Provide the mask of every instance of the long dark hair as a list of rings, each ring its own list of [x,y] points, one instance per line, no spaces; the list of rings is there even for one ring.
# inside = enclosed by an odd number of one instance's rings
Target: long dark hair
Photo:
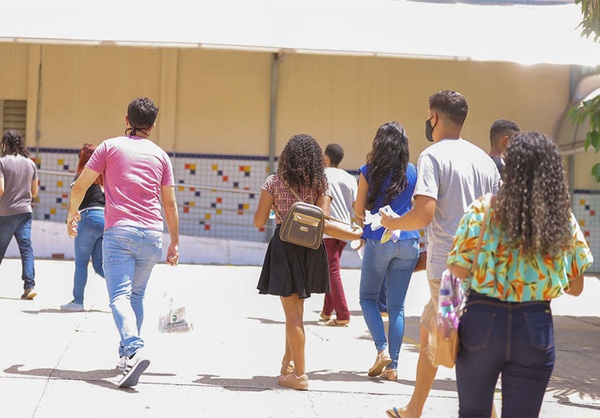
[[[2,152],[2,155],[21,155],[28,158],[30,154],[19,131],[10,129],[5,131],[4,132],[1,140],[2,144],[1,148]]]
[[[311,194],[315,203],[318,198],[326,192],[327,186],[327,181],[324,168],[324,161],[322,149],[317,142],[312,136],[304,134],[299,134],[291,137],[282,152],[278,160],[277,175],[286,182],[297,194],[306,193]]]
[[[504,181],[497,195],[495,206],[496,219],[502,229],[507,235],[510,245],[520,247],[526,258],[537,253],[554,256],[571,245],[572,233],[570,225],[571,213],[569,192],[561,157],[557,147],[551,139],[538,132],[521,132],[512,139],[506,150],[505,161]]]
[[[384,194],[383,201],[383,205],[387,204],[402,192],[405,188],[407,184],[406,174],[409,158],[409,154],[408,139],[401,124],[395,121],[383,124],[379,127],[373,140],[372,149],[366,157],[370,182],[366,205],[367,209],[372,210],[379,195]]]

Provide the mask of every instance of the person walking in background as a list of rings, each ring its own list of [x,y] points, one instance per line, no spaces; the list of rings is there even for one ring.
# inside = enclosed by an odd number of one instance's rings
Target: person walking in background
[[[94,271],[104,279],[104,271],[102,265],[102,247],[104,227],[104,214],[105,198],[102,186],[102,175],[99,175],[93,183],[87,190],[83,199],[78,209],[81,217],[77,227],[77,234],[74,240],[75,264],[73,295],[73,300],[67,304],[61,305],[60,310],[70,312],[79,312],[84,311],[84,292],[88,277],[88,265],[91,258]],[[96,148],[92,143],[86,143],[80,148],[76,181]]]
[[[170,238],[166,261],[170,265],[177,265],[179,256],[179,222],[171,161],[165,151],[148,139],[155,126],[158,109],[149,98],[138,98],[130,102],[127,110],[125,135],[105,140],[96,149],[72,187],[67,223],[69,237],[75,238],[81,217],[78,210],[88,189],[101,174],[106,194],[105,227],[103,242],[103,265],[113,317],[120,336],[119,355],[119,365],[124,371],[118,387],[134,387],[150,362],[143,354],[144,341],[140,335],[144,318],[144,295],[153,268],[162,255],[163,216],[161,210],[161,202]]]
[[[299,390],[308,390],[309,384],[305,369],[305,333],[303,321],[304,301],[314,293],[328,293],[330,288],[327,254],[324,244],[315,250],[282,241],[279,235],[281,224],[290,208],[297,200],[294,193],[304,201],[321,207],[328,215],[332,192],[328,192],[323,153],[317,141],[309,135],[299,134],[291,137],[282,152],[278,160],[277,173],[268,176],[262,188],[260,198],[254,216],[254,225],[260,229],[268,222],[270,210],[275,209],[277,226],[267,248],[257,288],[260,294],[276,295],[280,297],[286,320],[286,344],[278,381],[278,385]],[[324,227],[327,234],[338,239],[355,239],[361,236],[362,229],[346,230],[338,224],[326,221]]]
[[[459,224],[451,251],[447,260],[450,271],[463,280],[468,290],[466,307],[459,323],[460,347],[456,362],[456,379],[458,391],[460,417],[490,417],[497,378],[502,374],[502,417],[538,417],[555,361],[555,351],[550,301],[566,293],[577,296],[584,290],[583,274],[593,261],[590,249],[571,210],[568,186],[558,148],[550,138],[538,132],[522,132],[514,137],[507,149],[503,184],[495,197],[488,195],[472,203]],[[475,260],[477,242],[483,228],[480,250]],[[470,268],[475,261],[477,266],[471,277]]]
[[[497,119],[492,125],[490,129],[490,150],[489,154],[496,166],[502,178],[505,165],[504,158],[504,154],[509,143],[512,137],[521,131],[519,127],[516,123],[506,119]]]
[[[325,173],[327,178],[332,199],[330,206],[330,215],[335,218],[351,224],[352,222],[357,191],[357,182],[354,176],[338,167],[344,156],[344,149],[338,144],[328,144],[325,149],[324,157],[325,163]],[[326,321],[326,325],[337,326],[346,326],[350,321],[350,315],[340,274],[340,260],[347,241],[327,236],[323,239],[327,252],[329,271],[330,292],[325,294],[323,307],[320,317]],[[335,310],[336,318],[330,318]]]
[[[37,294],[35,290],[35,276],[34,255],[31,238],[32,220],[32,203],[38,192],[38,185],[37,168],[35,164],[29,157],[29,152],[20,133],[15,130],[6,130],[1,137],[0,180],[0,265],[14,235],[20,252],[22,265],[22,278],[24,291],[20,299],[32,300]]]
[[[365,321],[373,339],[377,353],[375,362],[368,372],[370,377],[381,376],[390,380],[398,380],[397,370],[399,355],[404,333],[404,303],[414,268],[418,259],[419,249],[419,231],[402,230],[397,238],[382,242],[383,228],[372,230],[371,224],[366,224],[364,230],[365,245],[360,278],[360,304]],[[409,162],[409,150],[408,139],[402,126],[394,121],[380,125],[372,142],[372,149],[367,156],[367,163],[359,169],[360,173],[355,211],[358,218],[365,220],[367,210],[372,214],[377,214],[382,207],[389,205],[396,214],[401,215],[410,210],[412,197],[417,177],[416,167]],[[384,280],[387,281],[387,308],[389,320],[389,345],[386,336],[382,317],[378,307],[378,301]]]
[[[393,408],[386,411],[389,417],[404,418],[420,417],[425,403],[436,376],[437,368],[429,361],[427,353],[428,336],[432,329],[437,314],[440,281],[458,224],[468,206],[477,198],[487,193],[496,193],[500,184],[500,176],[493,162],[482,149],[461,138],[461,133],[468,111],[468,105],[463,95],[455,91],[446,90],[437,92],[430,96],[428,114],[425,126],[425,136],[432,144],[420,154],[417,165],[418,175],[414,195],[414,205],[412,209],[398,218],[393,218],[381,211],[381,223],[387,229],[413,230],[427,227],[427,274],[431,297],[425,307],[420,320],[420,347],[414,391],[408,404],[401,408]]]

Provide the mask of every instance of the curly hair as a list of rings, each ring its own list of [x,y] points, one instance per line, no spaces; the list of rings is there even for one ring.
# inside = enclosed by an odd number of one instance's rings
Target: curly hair
[[[374,209],[375,202],[378,196],[384,193],[383,206],[389,203],[404,190],[407,184],[406,172],[409,159],[409,152],[408,139],[401,124],[395,121],[382,124],[378,129],[372,143],[372,149],[366,157],[368,168],[368,175],[370,179],[369,190],[365,207],[370,210]]]
[[[507,235],[509,244],[519,248],[527,258],[536,253],[554,256],[563,250],[569,248],[572,234],[570,224],[571,213],[569,192],[561,157],[557,147],[551,139],[539,132],[525,131],[516,135],[508,145],[505,157],[505,177],[495,203],[495,220]]]
[[[1,145],[2,155],[16,155],[18,154],[28,158],[30,154],[28,150],[25,146],[25,143],[19,131],[10,129],[3,132],[1,141],[2,147]]]
[[[77,170],[76,174],[79,175],[82,171],[92,155],[96,148],[95,144],[88,143],[84,143],[81,148],[79,152],[79,158]],[[96,179],[94,183],[101,185],[103,184],[102,175],[101,173]]]
[[[315,198],[312,203],[316,203],[316,199],[325,193],[328,185],[324,168],[324,161],[322,149],[317,142],[312,136],[304,134],[299,134],[291,137],[280,155],[278,160],[277,175],[285,181],[297,194],[310,194]]]

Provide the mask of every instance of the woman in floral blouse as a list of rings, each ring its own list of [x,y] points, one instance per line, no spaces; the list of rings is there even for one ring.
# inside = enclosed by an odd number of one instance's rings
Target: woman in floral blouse
[[[570,197],[560,154],[551,139],[538,132],[522,132],[512,139],[506,153],[504,182],[496,196],[486,196],[472,203],[460,222],[448,261],[450,272],[463,279],[468,291],[467,303],[459,327],[460,348],[456,363],[456,372],[460,417],[489,417],[492,411],[494,391],[498,378],[502,374],[502,416],[538,417],[546,388],[552,373],[555,361],[551,300],[566,293],[576,296],[583,291],[583,274],[594,259],[570,207]],[[475,271],[470,273],[481,229],[484,228]]]

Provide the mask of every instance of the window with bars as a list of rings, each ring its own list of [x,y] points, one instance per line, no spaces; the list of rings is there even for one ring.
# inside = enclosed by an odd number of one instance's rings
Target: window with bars
[[[26,100],[0,100],[0,132],[9,129],[13,129],[19,131],[24,138],[26,138],[26,112],[27,104]]]

